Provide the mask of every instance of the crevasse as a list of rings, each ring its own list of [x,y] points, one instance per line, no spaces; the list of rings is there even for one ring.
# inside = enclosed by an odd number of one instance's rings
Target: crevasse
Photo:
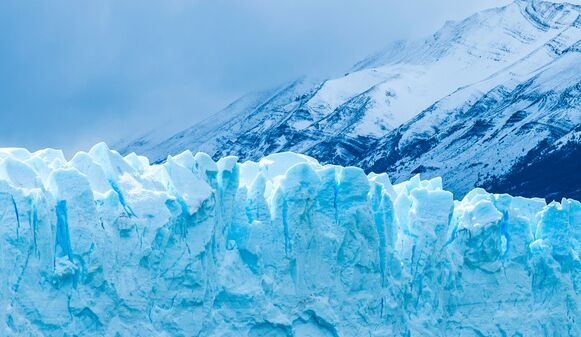
[[[272,154],[257,162],[238,163],[236,157],[226,157],[214,162],[207,154],[186,152],[153,166],[146,158],[133,154],[123,157],[100,143],[87,153],[80,152],[67,162],[60,151],[46,150],[31,153],[23,149],[0,149],[0,334],[6,336],[463,336],[580,336],[581,264],[579,258],[581,235],[581,203],[568,199],[546,205],[543,199],[529,199],[488,193],[481,189],[471,191],[460,201],[454,201],[451,193],[443,190],[441,179],[421,180],[419,176],[394,186],[386,174],[366,174],[359,168],[322,165],[310,157],[293,153]]]

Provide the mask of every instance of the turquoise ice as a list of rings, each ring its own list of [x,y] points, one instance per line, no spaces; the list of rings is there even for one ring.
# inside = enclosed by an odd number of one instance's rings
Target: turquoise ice
[[[581,203],[568,199],[548,204],[542,199],[528,199],[474,189],[457,202],[439,179],[421,180],[420,176],[394,186],[386,174],[366,174],[360,168],[322,165],[312,158],[291,152],[270,155],[257,162],[238,162],[236,157],[226,157],[214,162],[207,154],[186,152],[153,166],[147,158],[131,154],[124,157],[100,143],[87,153],[80,152],[68,161],[56,150],[0,149],[0,336],[13,336],[346,336],[581,336],[581,263],[579,257],[581,238]]]

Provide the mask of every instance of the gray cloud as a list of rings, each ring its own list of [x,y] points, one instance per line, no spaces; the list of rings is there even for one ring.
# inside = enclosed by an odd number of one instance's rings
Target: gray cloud
[[[34,149],[49,147],[64,148],[68,154],[102,140],[112,142],[122,136],[134,135],[154,128],[179,129],[217,110],[244,93],[272,86],[303,75],[328,76],[342,73],[358,60],[396,39],[418,37],[432,32],[449,19],[460,19],[477,10],[506,3],[502,0],[386,1],[308,0],[128,1],[105,0],[92,2],[61,0],[47,2],[27,0],[8,0],[0,2],[0,146],[22,146]]]

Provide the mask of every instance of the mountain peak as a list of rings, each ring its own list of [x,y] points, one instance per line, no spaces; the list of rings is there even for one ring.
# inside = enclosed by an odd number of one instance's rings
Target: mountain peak
[[[553,2],[537,0],[517,0],[516,4],[519,4],[523,15],[526,18],[534,25],[538,28],[543,29],[560,28],[574,24],[579,21],[579,15],[581,10],[581,6],[567,2]]]
[[[235,104],[209,119],[160,142],[147,142],[142,139],[123,149],[125,153],[137,151],[147,155],[156,162],[163,161],[169,155],[187,150],[204,151],[215,157],[235,155],[243,159],[256,159],[275,152],[292,151],[308,154],[323,162],[347,165],[364,165],[364,169],[388,171],[397,179],[406,179],[416,173],[445,176],[452,190],[461,194],[473,187],[485,185],[510,173],[532,151],[544,153],[540,147],[557,140],[566,135],[580,123],[578,113],[581,104],[575,91],[579,81],[578,53],[581,36],[580,6],[568,3],[520,0],[504,6],[481,11],[459,21],[449,21],[435,33],[423,39],[412,41],[399,41],[355,65],[353,71],[343,76],[322,81],[298,81],[272,91],[266,96],[250,95],[249,104]],[[522,189],[522,193],[532,196],[548,196],[544,191]],[[544,85],[543,79],[551,83],[560,78],[564,80],[558,85]],[[451,157],[449,148],[457,148],[457,153]],[[473,169],[464,169],[464,163],[472,163]],[[488,149],[486,154],[472,149]],[[552,195],[560,195],[557,189]]]

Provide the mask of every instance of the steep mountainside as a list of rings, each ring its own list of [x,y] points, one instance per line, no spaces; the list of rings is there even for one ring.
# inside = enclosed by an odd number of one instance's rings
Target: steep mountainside
[[[368,170],[386,170],[397,179],[407,179],[416,172],[445,176],[452,191],[461,195],[476,185],[495,189],[510,185],[523,187],[511,192],[532,196],[579,197],[557,186],[549,191],[518,181],[522,175],[514,174],[526,163],[522,160],[565,137],[580,124],[581,107],[579,96],[581,6],[532,0],[515,2],[506,6],[479,12],[462,21],[446,23],[438,32],[423,40],[396,43],[384,51],[360,62],[345,76],[320,82],[302,79],[272,91],[248,96],[212,117],[161,142],[150,141],[145,137],[119,149],[124,153],[135,152],[148,155],[155,162],[163,161],[167,156],[188,149],[207,152],[216,157],[233,154],[245,159],[255,159],[271,153],[289,150],[308,154],[322,161],[345,165],[359,165]],[[579,139],[572,136],[572,149]]]
[[[494,190],[505,188],[516,194],[531,195],[554,197],[575,191],[560,189],[564,186],[555,186],[545,190],[534,188],[519,188],[522,176],[513,174],[501,184],[498,180],[511,173],[519,170],[537,156],[533,154],[554,146],[559,139],[578,147],[579,138],[572,136],[581,123],[581,86],[578,75],[581,64],[581,59],[578,52],[568,52],[562,57],[521,80],[515,81],[516,75],[500,84],[497,78],[462,89],[438,102],[376,143],[376,150],[364,159],[364,166],[373,171],[387,170],[396,179],[405,179],[416,173],[422,173],[428,177],[442,175],[449,183],[448,188],[461,194],[465,193],[474,186],[484,186]],[[546,169],[565,173],[569,169],[563,165]],[[573,157],[569,165],[579,167],[580,160]],[[573,183],[576,174],[563,176]],[[543,178],[546,184],[552,183]]]

